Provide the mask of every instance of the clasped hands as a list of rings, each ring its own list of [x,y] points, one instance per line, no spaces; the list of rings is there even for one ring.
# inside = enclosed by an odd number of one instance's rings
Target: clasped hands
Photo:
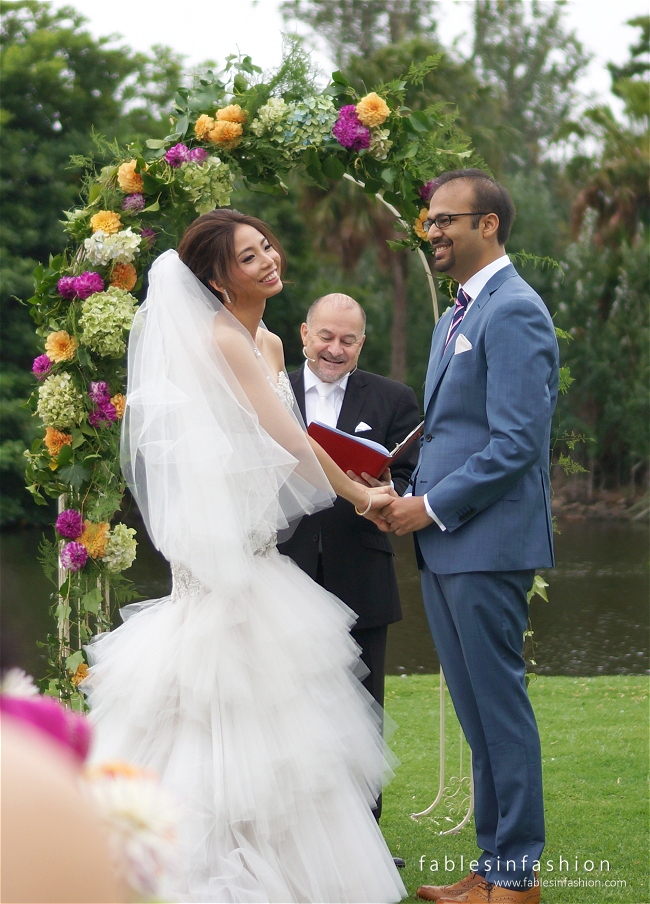
[[[388,469],[377,479],[366,473],[358,475],[351,471],[346,472],[349,477],[366,488],[370,496],[370,508],[363,516],[374,522],[382,532],[394,532],[398,537],[423,528],[433,523],[425,508],[422,496],[400,497],[391,485],[390,471]]]

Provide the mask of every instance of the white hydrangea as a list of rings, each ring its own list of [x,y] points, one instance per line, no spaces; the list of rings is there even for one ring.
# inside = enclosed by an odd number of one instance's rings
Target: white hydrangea
[[[12,668],[6,672],[0,684],[0,694],[5,697],[24,698],[38,696],[39,692],[32,677],[19,668]]]
[[[285,102],[283,98],[272,98],[265,105],[259,108],[256,119],[251,123],[250,129],[257,137],[261,137],[265,133],[281,131],[280,124],[289,111],[289,107]]]
[[[135,540],[136,532],[134,528],[128,528],[124,523],[118,523],[109,533],[105,554],[103,560],[108,570],[112,572],[119,572],[127,569],[132,565],[136,555],[137,541]]]
[[[45,425],[57,429],[63,429],[78,423],[83,416],[83,404],[82,395],[75,385],[69,373],[50,375],[39,388],[38,395],[37,412]]]
[[[218,207],[223,207],[229,204],[234,185],[234,176],[227,164],[223,163],[218,156],[212,156],[202,165],[197,163],[189,162],[182,164],[179,175],[182,185],[199,214],[204,214]]]
[[[379,160],[385,160],[392,145],[394,143],[389,139],[390,129],[370,128],[370,143],[368,151],[369,154]]]
[[[98,266],[104,266],[111,262],[131,263],[141,243],[141,236],[133,232],[130,226],[125,229],[109,236],[102,230],[98,230],[90,237],[84,240],[86,259],[89,263]]]

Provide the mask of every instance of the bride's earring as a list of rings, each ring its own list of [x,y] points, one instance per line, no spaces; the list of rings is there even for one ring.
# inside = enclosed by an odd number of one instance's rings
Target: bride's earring
[[[225,300],[227,304],[232,304],[232,301],[225,287],[222,291],[223,295],[225,296]]]

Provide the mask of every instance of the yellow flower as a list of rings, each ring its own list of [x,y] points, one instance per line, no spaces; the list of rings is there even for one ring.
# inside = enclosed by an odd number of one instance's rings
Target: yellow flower
[[[112,211],[102,210],[90,218],[90,225],[94,233],[99,230],[109,235],[117,233],[123,226],[120,215]]]
[[[202,114],[197,120],[194,127],[195,135],[200,139],[204,139],[209,132],[214,128],[215,120],[206,114]]]
[[[414,221],[413,227],[416,234],[419,238],[423,240],[427,240],[428,234],[425,230],[423,225],[425,221],[428,217],[428,209],[422,209],[418,217]]]
[[[218,120],[210,131],[207,136],[210,141],[225,146],[234,146],[241,138],[243,131],[241,124],[225,120]]]
[[[77,340],[69,335],[67,331],[62,330],[50,334],[47,338],[45,344],[45,350],[48,358],[55,363],[72,360],[74,356],[78,344]]]
[[[87,776],[91,778],[126,778],[131,779],[140,778],[151,774],[134,766],[126,761],[118,760],[107,761],[86,770]]]
[[[362,124],[368,127],[375,127],[383,124],[390,114],[390,109],[384,100],[373,91],[360,100],[356,107],[357,116]]]
[[[53,457],[57,457],[63,446],[71,444],[73,439],[72,435],[61,432],[51,427],[46,427],[44,441],[49,453]]]
[[[131,193],[142,192],[144,185],[142,176],[134,171],[137,164],[137,160],[133,159],[120,165],[117,176],[119,186],[125,193]]]
[[[84,522],[85,527],[83,533],[79,538],[77,542],[81,543],[87,550],[89,555],[93,558],[102,558],[105,554],[110,524],[106,522],[93,523],[86,519]]]
[[[76,688],[83,680],[88,677],[89,669],[88,665],[84,662],[80,663],[71,679],[72,683]]]
[[[110,285],[124,290],[129,291],[134,287],[137,281],[137,272],[134,266],[130,263],[117,262],[114,266],[111,273],[111,278]]]
[[[247,118],[247,112],[243,110],[239,104],[233,104],[217,110],[216,115],[216,119],[219,121],[228,121],[234,123],[244,123]]]
[[[123,417],[125,409],[126,401],[126,396],[118,392],[117,394],[110,398],[110,402],[114,407],[116,411],[117,418],[120,419]]]

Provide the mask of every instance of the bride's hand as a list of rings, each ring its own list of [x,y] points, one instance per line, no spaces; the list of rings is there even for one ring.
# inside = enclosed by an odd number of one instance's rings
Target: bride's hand
[[[355,508],[356,513],[376,523],[384,520],[380,514],[381,510],[390,503],[392,499],[398,495],[393,488],[385,486],[379,487],[364,487],[363,500],[356,503]]]

